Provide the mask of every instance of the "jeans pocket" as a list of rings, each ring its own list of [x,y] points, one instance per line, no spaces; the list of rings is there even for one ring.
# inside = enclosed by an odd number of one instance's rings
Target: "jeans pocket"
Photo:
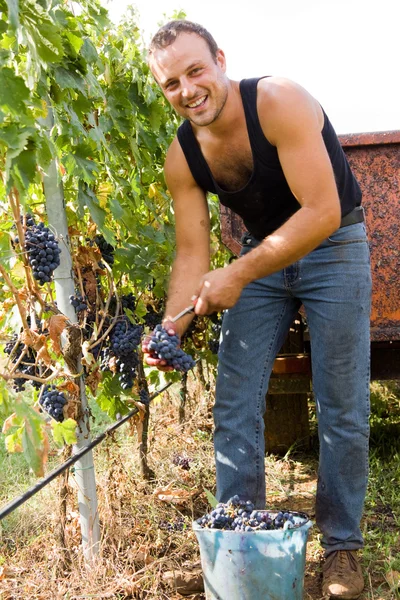
[[[340,228],[327,238],[326,243],[332,246],[339,246],[358,243],[367,243],[367,238],[366,231],[364,223],[357,223],[355,224]]]

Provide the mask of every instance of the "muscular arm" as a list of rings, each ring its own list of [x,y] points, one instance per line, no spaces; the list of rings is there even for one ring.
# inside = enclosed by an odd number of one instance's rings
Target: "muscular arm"
[[[261,125],[267,138],[277,149],[281,165],[290,188],[300,205],[300,209],[276,231],[263,240],[259,246],[224,269],[206,274],[198,291],[199,299],[195,310],[199,314],[209,313],[213,310],[232,307],[238,299],[243,288],[249,282],[277,271],[295,262],[314,249],[339,227],[341,214],[340,203],[331,163],[322,138],[323,114],[317,101],[301,87],[289,81],[273,78],[260,81],[258,95],[258,109]],[[231,286],[229,295],[225,290],[229,289],[229,282]]]
[[[210,269],[210,234],[209,213],[205,193],[197,185],[192,176],[178,141],[175,139],[168,152],[165,164],[165,176],[167,185],[173,199],[175,217],[176,239],[176,257],[173,264],[168,293],[166,316],[172,317],[191,303],[191,298],[198,288],[200,279]],[[182,335],[193,317],[189,316],[179,320],[176,324],[177,332]]]

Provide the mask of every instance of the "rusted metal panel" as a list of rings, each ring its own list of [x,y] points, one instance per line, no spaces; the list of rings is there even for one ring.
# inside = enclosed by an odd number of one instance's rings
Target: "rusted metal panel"
[[[367,226],[370,243],[373,286],[371,324],[371,339],[376,342],[400,340],[400,131],[341,135],[339,139],[362,189]],[[221,206],[222,241],[233,253],[238,254],[240,250],[240,241],[244,229],[241,219],[226,208]]]
[[[344,136],[340,139],[350,164],[360,184],[363,194],[363,202],[370,245],[373,288],[371,322],[371,341],[381,341],[400,340],[400,131],[377,134],[366,134],[355,136]]]

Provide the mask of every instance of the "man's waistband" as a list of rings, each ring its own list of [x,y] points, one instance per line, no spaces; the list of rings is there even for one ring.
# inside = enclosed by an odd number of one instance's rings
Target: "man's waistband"
[[[341,222],[339,228],[345,227],[353,224],[360,223],[365,221],[364,210],[362,206],[355,207],[350,213],[341,218]],[[241,241],[241,245],[248,244],[250,243],[253,238],[258,244],[262,241],[257,239],[248,232],[245,232],[242,236]]]
[[[354,208],[351,212],[344,216],[341,220],[340,228],[348,226],[354,224],[364,222],[365,218],[364,217],[364,210],[362,206],[359,206]]]

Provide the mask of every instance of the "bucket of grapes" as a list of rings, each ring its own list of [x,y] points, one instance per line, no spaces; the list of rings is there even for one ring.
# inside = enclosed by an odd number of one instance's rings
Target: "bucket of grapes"
[[[237,495],[224,504],[220,503],[209,513],[197,520],[192,525],[199,544],[206,596],[207,600],[303,600],[304,576],[308,531],[312,524],[308,516],[300,512],[285,512],[274,510],[255,510],[252,502],[241,500]]]

